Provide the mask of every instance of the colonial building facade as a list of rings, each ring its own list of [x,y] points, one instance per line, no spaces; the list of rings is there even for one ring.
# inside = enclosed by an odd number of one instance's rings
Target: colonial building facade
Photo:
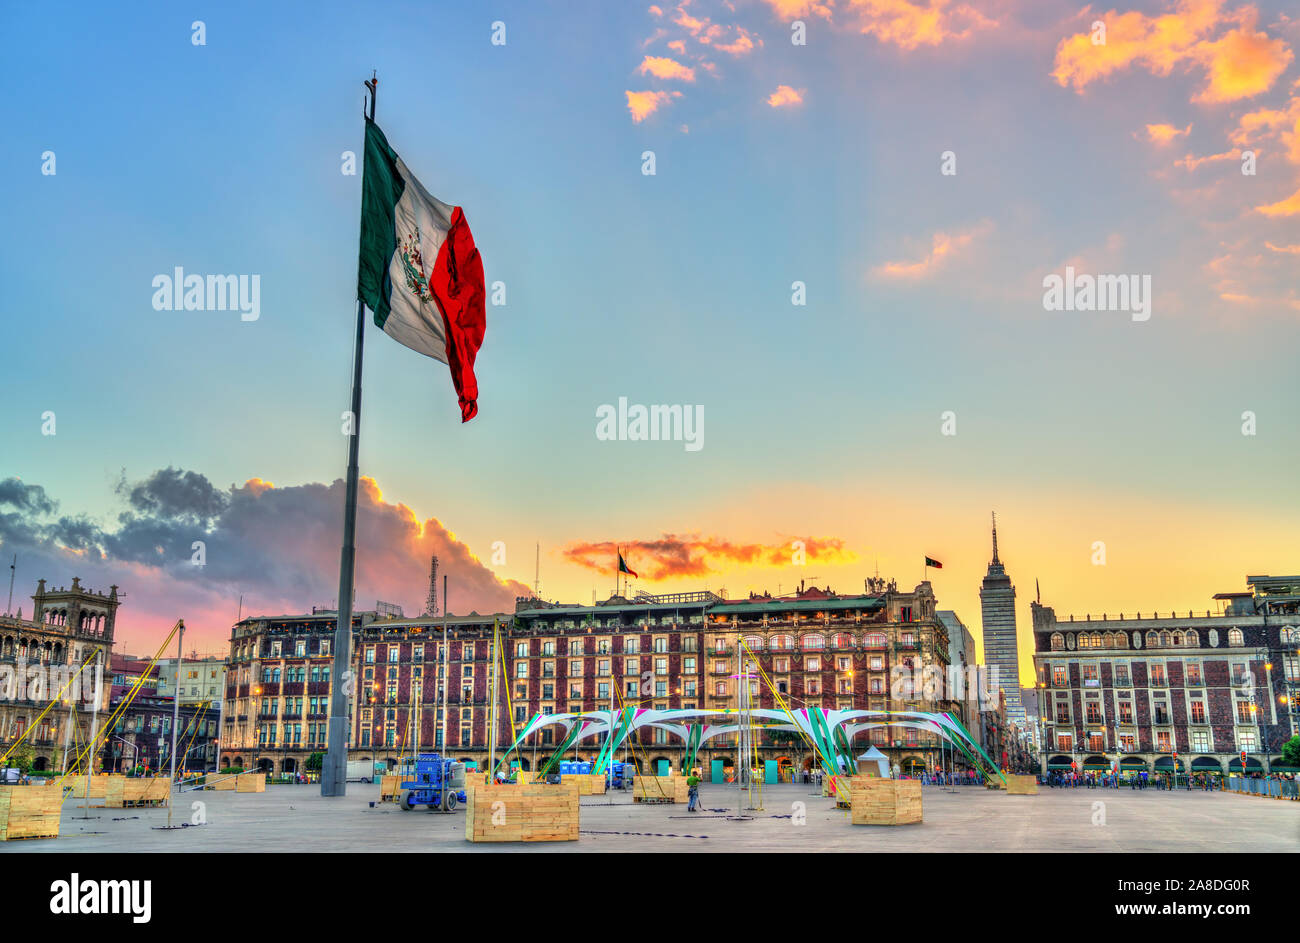
[[[1300,730],[1294,707],[1300,676],[1300,577],[1250,576],[1246,581],[1250,591],[1216,594],[1221,612],[1118,615],[1059,620],[1051,607],[1031,604],[1040,700],[1044,763],[1050,769],[1164,773],[1216,773],[1291,771],[1280,757],[1282,743]]]
[[[45,579],[38,580],[32,619],[0,618],[0,754],[20,740],[31,749],[33,770],[63,769],[65,754],[88,742],[96,692],[101,719],[110,699],[109,670],[118,599],[116,585],[106,594],[83,587],[75,576],[70,587],[47,588]],[[61,702],[47,712],[44,708],[63,690]],[[69,680],[87,660],[93,661],[74,681]],[[96,687],[97,660],[100,684]]]
[[[373,612],[355,616],[351,666],[356,682],[351,709],[350,758],[390,764],[414,749],[434,749],[487,766],[493,691],[497,692],[496,756],[501,757],[522,728],[538,714],[574,713],[626,707],[738,709],[743,657],[754,707],[798,707],[952,710],[974,731],[979,726],[963,695],[950,691],[949,633],[937,615],[929,582],[903,593],[892,583],[872,580],[863,595],[842,596],[814,587],[790,596],[725,600],[709,592],[613,598],[593,606],[559,605],[523,597],[514,613],[450,618],[442,618],[376,619]],[[333,612],[245,620],[234,627],[222,728],[222,764],[289,773],[302,770],[310,755],[327,747]],[[875,731],[869,740],[909,769],[933,768],[940,754],[934,737],[901,728]],[[680,768],[686,745],[660,730],[646,729],[627,745],[627,758],[643,768]],[[773,759],[784,770],[810,768],[814,759],[801,740],[770,736],[757,745],[761,759]],[[552,726],[530,736],[515,759],[530,769],[554,752],[561,732]],[[735,768],[737,743],[708,740],[697,756],[705,770]],[[574,756],[591,757],[600,744],[585,741],[574,748]]]

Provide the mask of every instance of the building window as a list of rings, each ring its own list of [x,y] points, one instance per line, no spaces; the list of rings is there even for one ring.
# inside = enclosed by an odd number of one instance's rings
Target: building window
[[[668,639],[664,637],[657,637],[653,639],[654,653],[666,653],[668,650]]]
[[[1236,715],[1238,723],[1254,723],[1254,715],[1253,704],[1246,700],[1238,700],[1236,703]]]
[[[1068,675],[1067,670],[1067,666],[1063,665],[1053,665],[1053,687],[1063,687],[1067,686]]]
[[[1202,724],[1206,723],[1205,701],[1197,699],[1191,701],[1189,707],[1189,722],[1195,724]]]
[[[1064,650],[1065,646],[1064,637],[1061,632],[1053,632],[1050,638],[1050,649],[1053,651],[1059,651]]]
[[[684,657],[682,661],[682,674],[691,675],[696,674],[696,661],[695,657]]]
[[[1167,687],[1167,682],[1164,663],[1153,663],[1150,665],[1151,679],[1151,685],[1157,687]]]
[[[1171,732],[1167,731],[1156,731],[1156,743],[1157,751],[1162,752],[1170,752],[1172,749]]]
[[[1185,683],[1189,686],[1203,686],[1202,671],[1200,663],[1194,662],[1187,662],[1184,667],[1185,677]]]
[[[583,672],[582,673],[583,662],[579,659],[574,659],[569,661],[568,666],[568,674],[572,676],[581,676]]]
[[[1133,707],[1131,702],[1125,699],[1118,702],[1119,723],[1128,725],[1133,723]]]
[[[529,643],[525,641],[516,642],[516,657],[521,658],[528,657],[529,653]]]
[[[1130,687],[1129,668],[1128,663],[1115,663],[1114,668],[1115,680],[1114,682],[1117,687]]]
[[[1244,637],[1242,631],[1237,628],[1231,628],[1228,633],[1228,644],[1231,646],[1240,646],[1244,644]]]
[[[803,642],[803,648],[806,650],[816,650],[824,648],[824,637],[819,634],[811,634],[804,637]]]
[[[668,658],[657,658],[654,659],[656,675],[666,675],[668,672]]]
[[[807,656],[805,659],[805,671],[821,671],[821,661],[820,656]]]
[[[1057,738],[1057,747],[1059,751],[1068,752],[1072,750],[1072,734],[1058,733]]]

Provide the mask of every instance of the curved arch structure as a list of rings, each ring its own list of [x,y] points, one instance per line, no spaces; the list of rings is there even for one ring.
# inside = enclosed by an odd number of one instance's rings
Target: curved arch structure
[[[861,732],[884,727],[903,727],[936,734],[985,772],[1002,776],[997,766],[957,718],[945,712],[822,709],[816,706],[789,711],[759,707],[749,711],[755,731],[780,731],[800,733],[813,746],[827,775],[833,776],[857,772],[852,740]],[[679,738],[687,747],[686,765],[692,765],[699,746],[716,737],[739,735],[741,725],[736,710],[625,708],[615,711],[607,710],[568,714],[538,714],[523,728],[497,765],[498,771],[529,736],[546,727],[559,726],[558,748],[537,772],[543,776],[575,743],[592,738],[604,740],[592,772],[604,773],[616,752],[634,732],[646,728],[661,729]]]

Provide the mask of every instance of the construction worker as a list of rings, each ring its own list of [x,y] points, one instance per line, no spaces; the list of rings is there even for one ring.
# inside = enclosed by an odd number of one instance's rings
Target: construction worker
[[[688,791],[688,811],[693,812],[699,811],[697,807],[699,792],[698,788],[700,781],[697,771],[693,770],[687,779]]]

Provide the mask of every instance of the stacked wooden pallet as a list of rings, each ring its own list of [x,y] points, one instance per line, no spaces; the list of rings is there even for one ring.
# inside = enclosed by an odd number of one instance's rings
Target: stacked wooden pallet
[[[105,804],[107,808],[129,808],[143,806],[155,806],[165,804],[169,798],[170,780],[166,777],[111,777],[106,787]]]
[[[235,781],[235,792],[240,793],[264,793],[266,788],[266,775],[260,772],[238,774]]]
[[[921,823],[922,819],[922,794],[920,780],[898,780],[859,776],[853,778],[850,787],[852,825],[895,825]]]
[[[89,788],[87,789],[87,777],[78,777],[69,781],[71,788],[71,796],[76,799],[105,799],[107,794],[108,782],[114,778],[126,778],[118,774],[102,774],[89,776]]]
[[[465,840],[473,842],[521,842],[574,841],[578,840],[580,807],[578,783],[569,781],[558,784],[487,785],[482,783],[466,783],[467,802],[465,825]]]
[[[606,791],[606,777],[602,774],[576,774],[565,778],[576,780],[579,787],[579,794],[583,796],[590,795],[604,795]]]
[[[386,802],[396,802],[401,796],[401,788],[402,776],[395,774],[386,774],[381,777],[381,793],[380,800]]]
[[[1038,790],[1036,777],[1032,775],[1009,775],[1007,777],[1006,792],[1010,795],[1038,795]]]
[[[0,786],[0,841],[58,837],[63,799],[63,790],[59,785]]]
[[[659,803],[686,803],[688,799],[688,789],[686,778],[679,774],[671,774],[667,776],[634,776],[632,791],[634,802]]]

